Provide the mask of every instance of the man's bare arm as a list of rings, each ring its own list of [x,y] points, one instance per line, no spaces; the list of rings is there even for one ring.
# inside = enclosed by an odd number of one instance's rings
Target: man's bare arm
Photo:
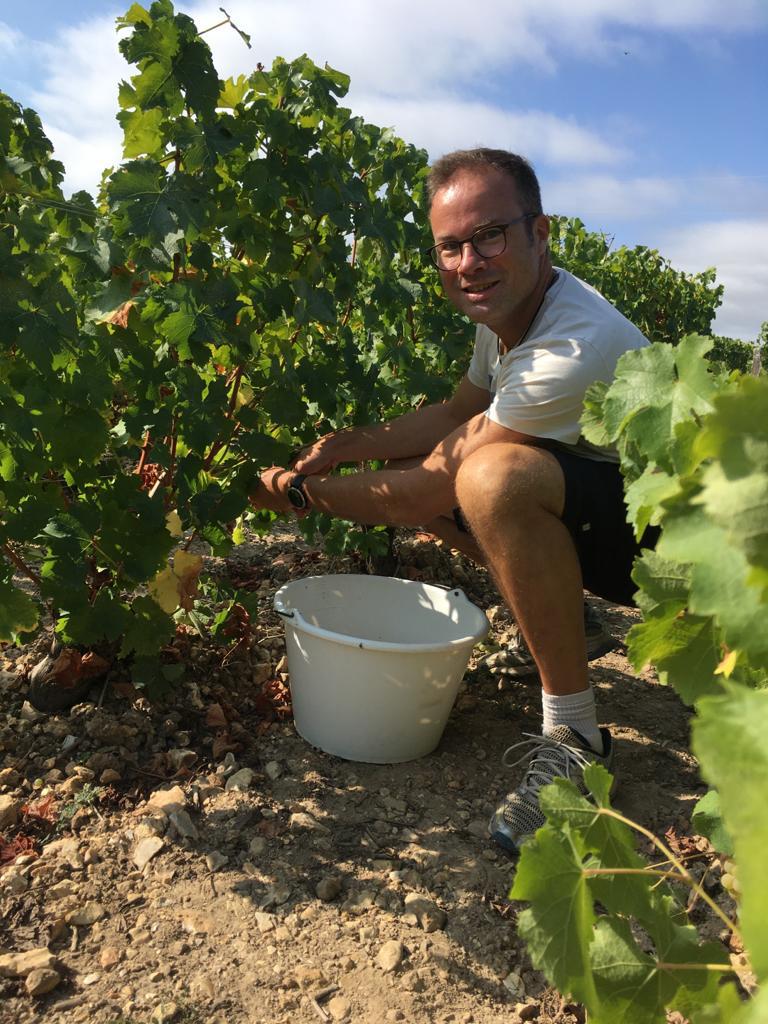
[[[456,504],[455,481],[460,464],[476,449],[489,444],[531,443],[539,439],[518,433],[490,420],[483,412],[458,427],[415,466],[407,469],[389,469],[342,475],[314,475],[306,478],[304,487],[312,506],[331,515],[362,523],[408,526],[423,525],[438,516],[449,514]],[[285,489],[291,473],[277,467],[262,474],[262,487],[251,497],[255,506],[281,511],[290,507],[285,498]]]
[[[387,422],[340,431],[320,439],[302,453],[294,464],[294,469],[305,474],[322,473],[343,462],[361,462],[373,459],[394,460],[423,456],[433,451],[439,443],[464,423],[488,407],[490,400],[489,392],[476,386],[465,376],[453,396],[446,402],[426,406]]]

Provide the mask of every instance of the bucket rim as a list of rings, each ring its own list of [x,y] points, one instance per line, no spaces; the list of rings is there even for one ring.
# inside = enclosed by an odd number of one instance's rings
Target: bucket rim
[[[449,588],[436,584],[427,584],[420,581],[402,580],[395,577],[371,577],[358,573],[337,573],[304,577],[284,583],[274,595],[273,608],[285,621],[286,629],[290,626],[311,636],[349,647],[365,650],[417,654],[446,651],[471,644],[475,645],[488,635],[490,624],[484,612],[471,602],[460,588]],[[326,629],[308,622],[295,607],[286,608],[280,599],[291,586],[313,580],[326,580],[352,577],[373,580],[377,579],[394,581],[399,584],[437,590],[443,593],[447,592],[470,607],[477,617],[479,628],[462,636],[437,643],[433,642],[398,643],[390,641],[367,639]]]

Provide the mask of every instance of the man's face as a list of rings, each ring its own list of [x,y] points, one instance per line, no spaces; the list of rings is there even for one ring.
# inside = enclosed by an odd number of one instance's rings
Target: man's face
[[[506,232],[507,243],[503,254],[489,258],[479,256],[470,243],[464,244],[461,262],[456,270],[440,272],[443,287],[449,300],[473,321],[485,324],[503,338],[505,330],[512,331],[519,328],[518,321],[547,266],[548,220],[542,215],[537,218],[511,225]],[[430,217],[435,243],[466,239],[482,227],[507,223],[529,212],[522,208],[514,180],[507,174],[493,167],[459,171],[434,197]],[[533,231],[532,242],[528,231],[531,226]]]

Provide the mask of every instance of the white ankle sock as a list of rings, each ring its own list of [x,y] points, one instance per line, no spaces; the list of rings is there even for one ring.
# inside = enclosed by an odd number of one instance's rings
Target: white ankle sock
[[[593,691],[591,687],[578,693],[562,695],[553,695],[542,691],[543,719],[543,734],[548,736],[556,726],[567,725],[579,732],[591,745],[596,752],[603,753],[603,743],[598,724]]]

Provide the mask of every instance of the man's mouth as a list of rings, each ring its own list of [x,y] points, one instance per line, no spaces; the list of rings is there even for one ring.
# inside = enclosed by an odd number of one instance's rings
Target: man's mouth
[[[481,299],[488,295],[497,285],[499,281],[491,281],[481,283],[475,282],[462,287],[462,291],[468,298],[476,300]]]

